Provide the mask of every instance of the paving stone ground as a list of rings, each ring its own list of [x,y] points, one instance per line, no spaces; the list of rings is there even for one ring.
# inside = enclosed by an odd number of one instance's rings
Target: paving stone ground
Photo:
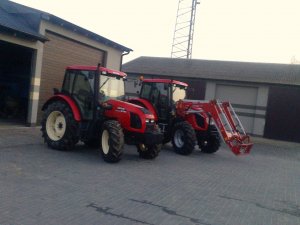
[[[0,133],[0,225],[7,225],[58,225],[87,225],[101,224],[105,225],[152,224],[174,225],[179,224],[222,225],[295,225],[300,224],[300,144],[281,142],[256,138],[254,147],[250,155],[241,157],[234,156],[227,148],[223,147],[215,154],[211,155],[203,154],[197,151],[188,156],[181,156],[174,153],[169,145],[165,146],[158,158],[152,161],[139,159],[135,147],[125,146],[125,153],[123,159],[117,164],[104,163],[98,151],[79,144],[74,151],[67,152],[57,151],[48,148],[43,142],[38,128],[1,128]]]

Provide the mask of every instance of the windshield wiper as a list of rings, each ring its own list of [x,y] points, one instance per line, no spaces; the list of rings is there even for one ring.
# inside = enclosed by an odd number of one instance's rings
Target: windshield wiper
[[[108,77],[105,81],[100,87],[99,90],[107,83],[110,78]]]

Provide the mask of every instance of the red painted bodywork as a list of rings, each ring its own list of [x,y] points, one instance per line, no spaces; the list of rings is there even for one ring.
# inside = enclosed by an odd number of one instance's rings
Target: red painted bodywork
[[[191,103],[192,102],[186,102],[181,100],[177,102],[176,103],[176,116],[182,118],[191,124],[194,129],[196,130],[203,131],[208,129],[208,117],[207,115],[199,105]],[[202,127],[197,124],[196,120],[196,116],[195,112],[196,113],[202,117],[205,121],[204,126]]]
[[[108,110],[105,111],[104,115],[108,118],[114,119],[118,121],[121,124],[122,128],[128,131],[140,133],[144,133],[146,128],[146,119],[152,119],[153,121],[154,117],[153,114],[146,114],[142,111],[142,107],[127,102],[111,99],[105,102],[108,104],[112,106],[112,109]],[[130,112],[133,113],[137,114],[141,120],[142,127],[138,129],[132,128],[130,125]]]
[[[69,66],[65,69],[68,70],[81,70],[96,71],[97,69],[97,67],[95,66],[88,66],[76,65],[72,65],[74,66]],[[109,74],[113,74],[118,76],[125,77],[127,76],[127,74],[123,72],[111,69],[110,69],[103,67],[99,67],[99,71],[101,72],[105,72]]]
[[[71,109],[73,113],[74,119],[79,122],[80,120],[81,122],[81,116],[80,111],[75,102],[72,98],[66,95],[61,94],[57,94],[53,96],[44,104],[44,105],[42,109],[43,111],[47,106],[48,104],[54,101],[60,100],[66,102],[69,106]]]
[[[157,123],[158,119],[157,113],[156,111],[152,104],[147,100],[146,99],[138,98],[132,98],[127,101],[133,104],[141,106],[147,109],[151,112],[154,117],[154,119]]]
[[[250,137],[245,132],[230,103],[228,102],[218,102],[215,100],[209,101],[187,100],[180,100],[174,104],[176,108],[175,117],[176,117],[188,122],[192,126],[195,131],[206,131],[209,127],[209,122],[211,118],[214,121],[218,130],[226,143],[232,151],[236,155],[249,153],[253,145],[250,141]],[[152,112],[155,116],[155,121],[159,123],[157,113],[152,104],[148,100],[141,98],[135,98],[130,100],[130,102],[140,105],[146,108]],[[144,79],[142,83],[163,83],[180,85],[185,87],[189,87],[186,83],[174,80],[168,79]],[[204,119],[203,128],[197,123],[196,116],[200,116]]]
[[[162,83],[173,84],[180,85],[186,87],[188,87],[188,84],[186,83],[175,80],[169,79],[144,79],[143,82],[150,83]]]
[[[177,115],[184,118],[197,130],[194,126],[194,121],[187,119],[191,114],[199,113],[204,116],[207,121],[209,116],[214,120],[215,124],[223,138],[225,142],[229,147],[233,153],[237,155],[250,153],[250,151],[253,145],[250,141],[250,137],[249,137],[242,128],[242,132],[238,128],[242,127],[240,123],[229,102],[217,102],[216,100],[208,101],[186,100],[179,100],[176,104],[176,109]]]

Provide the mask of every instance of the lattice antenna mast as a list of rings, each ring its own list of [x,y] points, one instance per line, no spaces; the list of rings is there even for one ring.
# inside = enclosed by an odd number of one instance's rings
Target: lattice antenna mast
[[[193,38],[194,32],[195,17],[196,13],[196,5],[201,3],[196,0],[179,0],[174,34],[173,37],[173,41],[171,55],[172,58],[184,58],[191,59],[192,55]]]

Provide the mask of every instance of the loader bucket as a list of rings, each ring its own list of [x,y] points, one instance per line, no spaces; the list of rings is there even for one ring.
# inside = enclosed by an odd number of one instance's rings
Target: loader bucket
[[[227,144],[231,150],[235,155],[240,155],[249,154],[251,149],[253,145],[254,144],[250,142],[250,138],[248,135],[240,137],[242,136],[239,135],[235,135],[230,139],[226,141]]]

